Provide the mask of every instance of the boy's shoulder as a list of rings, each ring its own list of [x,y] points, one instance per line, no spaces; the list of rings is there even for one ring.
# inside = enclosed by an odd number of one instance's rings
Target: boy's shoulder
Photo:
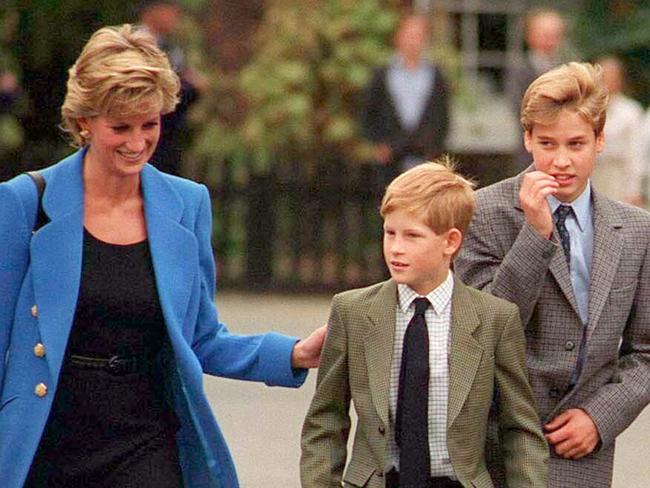
[[[483,207],[494,207],[505,204],[508,205],[518,203],[519,188],[521,187],[521,181],[523,177],[523,172],[516,175],[489,185],[479,189],[475,192],[477,205]]]
[[[596,208],[601,214],[603,213],[615,223],[631,224],[632,227],[650,225],[650,212],[642,208],[623,202],[612,199],[604,195],[599,193],[597,189],[594,189],[594,198],[597,203]]]
[[[347,290],[334,295],[333,302],[340,305],[347,306],[360,306],[369,307],[380,294],[388,294],[392,293],[395,297],[396,289],[396,284],[390,279],[385,281],[373,284],[365,287]]]
[[[496,314],[500,316],[508,316],[514,313],[518,313],[518,307],[513,303],[502,298],[497,297],[487,292],[473,288],[465,284],[456,277],[456,285],[454,291],[455,294],[461,294],[463,303],[471,303],[479,316],[486,313],[492,314]]]

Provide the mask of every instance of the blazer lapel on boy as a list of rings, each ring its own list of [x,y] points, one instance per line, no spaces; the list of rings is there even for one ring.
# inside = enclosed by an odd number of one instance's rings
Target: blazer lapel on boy
[[[390,372],[393,353],[397,299],[397,285],[393,280],[389,280],[383,285],[370,306],[368,313],[369,324],[365,339],[365,351],[370,392],[372,398],[379,417],[385,426],[389,425]]]
[[[623,243],[618,231],[622,228],[623,224],[620,218],[613,210],[608,201],[597,192],[593,191],[594,233],[593,244],[592,267],[590,277],[589,304],[589,335],[591,335],[600,317],[609,294],[619,263],[623,248]]]
[[[480,323],[478,316],[463,284],[455,279],[452,299],[451,322],[451,342],[449,350],[448,411],[447,428],[451,426],[460,412],[471,389],[483,355],[483,349],[473,335]]]

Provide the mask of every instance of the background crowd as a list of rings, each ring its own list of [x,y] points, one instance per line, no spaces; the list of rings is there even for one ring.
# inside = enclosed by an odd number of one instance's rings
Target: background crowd
[[[615,198],[646,207],[648,198],[647,172],[650,159],[650,116],[644,111],[650,99],[649,30],[644,22],[649,7],[633,2],[583,1],[579,2],[515,1],[501,4],[431,1],[298,2],[283,0],[232,2],[216,0],[113,2],[109,8],[100,2],[33,2],[0,8],[0,181],[26,170],[43,167],[71,152],[56,129],[67,71],[80,47],[98,26],[128,22],[138,23],[154,34],[182,78],[182,100],[177,110],[164,118],[162,143],[153,159],[161,169],[207,183],[212,192],[216,215],[214,241],[222,284],[232,286],[253,282],[262,287],[301,289],[335,289],[369,283],[384,273],[373,230],[379,228],[375,210],[386,180],[419,160],[450,151],[460,162],[462,171],[483,186],[515,174],[531,162],[521,142],[517,112],[523,90],[537,75],[562,62],[573,60],[599,60],[605,68],[612,100],[606,131],[608,143],[594,177],[602,191]],[[417,21],[399,27],[398,20],[406,8],[419,14]],[[342,239],[347,245],[335,249]]]

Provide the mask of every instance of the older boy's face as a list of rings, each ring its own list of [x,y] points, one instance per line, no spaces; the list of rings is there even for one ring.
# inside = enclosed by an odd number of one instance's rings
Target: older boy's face
[[[558,200],[568,203],[576,199],[583,191],[587,184],[595,163],[597,154],[602,151],[604,144],[604,137],[602,132],[596,137],[592,125],[577,112],[563,110],[558,116],[555,122],[547,125],[535,124],[530,132],[525,132],[524,136],[526,149],[532,154],[535,168],[554,177],[559,186],[554,195]]]
[[[432,291],[444,281],[447,275],[451,258],[460,244],[460,232],[454,229],[438,235],[415,214],[402,210],[394,210],[385,216],[383,244],[384,257],[392,278],[398,283],[405,284],[409,286],[420,295],[425,295]]]

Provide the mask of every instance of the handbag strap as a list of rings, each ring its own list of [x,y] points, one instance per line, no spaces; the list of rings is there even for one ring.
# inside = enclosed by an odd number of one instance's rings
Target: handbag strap
[[[42,201],[43,195],[45,190],[46,182],[44,178],[40,172],[36,171],[30,171],[26,173],[33,181],[37,189],[38,199],[38,204],[36,217],[34,226],[32,232],[34,233],[40,229],[40,228],[51,221],[45,212],[42,205]]]

